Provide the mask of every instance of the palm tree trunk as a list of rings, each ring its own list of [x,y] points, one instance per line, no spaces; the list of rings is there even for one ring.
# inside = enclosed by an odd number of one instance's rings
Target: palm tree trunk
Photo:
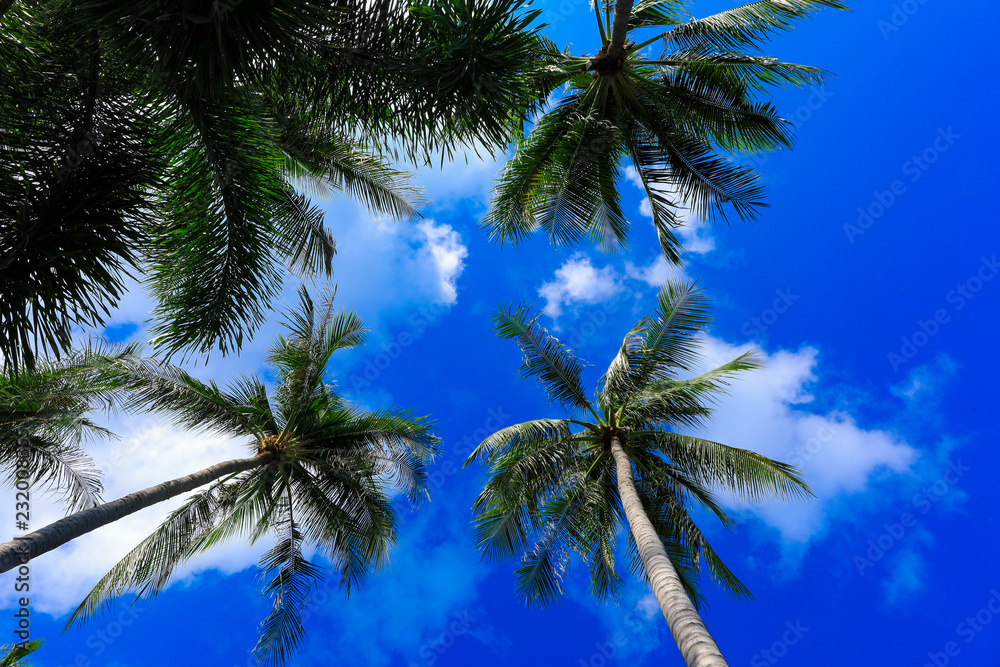
[[[634,538],[648,579],[675,641],[688,667],[727,667],[726,663],[718,647],[685,591],[674,567],[668,557],[661,541],[644,510],[634,485],[631,464],[617,437],[611,439],[611,449],[616,465],[619,492],[630,530]]]
[[[265,465],[273,458],[273,452],[264,452],[252,458],[236,459],[217,464],[195,473],[130,494],[114,501],[78,512],[13,541],[0,545],[0,573],[5,572],[38,556],[54,549],[78,537],[133,513],[226,476]]]
[[[624,49],[627,37],[628,25],[633,4],[633,0],[616,0],[611,33],[607,53],[607,57],[612,60],[617,58],[624,54]]]

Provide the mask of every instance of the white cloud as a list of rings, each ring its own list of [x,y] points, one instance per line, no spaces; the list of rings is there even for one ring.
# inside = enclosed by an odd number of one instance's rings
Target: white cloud
[[[655,617],[660,611],[659,603],[655,596],[652,592],[648,592],[636,602],[636,608],[641,611],[647,620]]]
[[[547,300],[544,312],[554,319],[562,314],[564,306],[573,306],[579,304],[594,304],[609,300],[620,292],[622,287],[619,274],[609,265],[599,269],[593,266],[591,259],[582,253],[576,253],[565,262],[555,273],[555,281],[544,283],[537,293]]]
[[[644,282],[654,288],[659,288],[663,282],[669,279],[680,280],[686,280],[687,276],[683,269],[669,262],[661,255],[657,255],[649,265],[643,266],[638,266],[632,262],[626,261],[625,266],[626,275],[630,278]]]
[[[455,305],[457,301],[456,281],[465,267],[463,260],[468,254],[466,246],[462,244],[460,235],[448,225],[436,225],[430,220],[424,220],[417,226],[426,243],[419,252],[428,255],[438,281],[438,300],[445,305]]]
[[[845,495],[865,492],[874,477],[886,471],[906,475],[918,457],[917,451],[890,431],[861,428],[851,414],[836,409],[817,415],[806,408],[814,399],[807,389],[816,382],[817,350],[807,347],[795,352],[781,351],[766,356],[764,369],[750,372],[734,383],[731,393],[720,401],[713,421],[698,435],[733,446],[753,450],[772,458],[794,464],[802,470],[808,483],[817,497],[809,501],[790,502],[774,501],[752,506],[736,503],[737,507],[751,511],[767,524],[777,529],[786,542],[806,542],[821,533],[835,511],[835,503]],[[736,347],[714,338],[707,338],[705,349],[706,367],[715,367],[735,357],[748,347]]]
[[[123,436],[122,440],[98,444],[89,448],[89,452],[105,473],[105,501],[189,474],[223,461],[253,455],[246,446],[238,441],[223,437],[182,431],[147,418],[131,420],[111,427]],[[32,606],[40,612],[59,616],[74,609],[102,576],[165,519],[189,493],[143,510],[87,534],[31,561]],[[238,542],[221,546],[191,561],[179,575],[178,582],[208,569],[217,569],[227,573],[236,572],[254,564],[262,553],[271,546],[265,537],[253,550]],[[31,528],[36,529],[63,517],[62,505],[37,492],[32,495]],[[12,503],[9,508],[5,505],[0,514],[6,525],[13,525]],[[0,602],[10,605],[14,588],[6,588],[0,597]]]

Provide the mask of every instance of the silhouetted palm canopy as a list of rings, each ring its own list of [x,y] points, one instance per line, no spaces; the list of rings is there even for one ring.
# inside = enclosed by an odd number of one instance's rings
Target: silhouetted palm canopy
[[[99,469],[81,447],[87,439],[113,437],[111,433],[91,419],[97,414],[110,412],[124,400],[123,384],[116,370],[122,363],[136,363],[135,347],[109,348],[95,345],[72,353],[59,360],[41,360],[31,372],[0,374],[0,466],[3,470],[3,483],[12,487],[16,479],[23,478],[34,488],[37,483],[56,492],[65,499],[71,512],[99,505],[102,488]]]
[[[490,210],[482,223],[492,240],[517,244],[538,230],[557,245],[575,243],[588,236],[606,250],[627,246],[629,223],[618,191],[627,165],[632,164],[644,188],[663,255],[678,264],[682,251],[674,235],[679,207],[702,219],[725,218],[728,210],[744,220],[752,220],[763,203],[763,190],[753,169],[738,164],[738,157],[792,145],[790,126],[771,103],[758,98],[768,86],[820,84],[825,73],[813,67],[791,64],[753,53],[773,32],[789,28],[822,7],[847,8],[839,0],[762,0],[700,19],[691,18],[686,3],[674,0],[595,2],[597,25],[594,56],[574,56],[551,45],[546,60],[551,106],[535,120],[533,128],[499,176]]]
[[[261,379],[248,375],[237,378],[225,388],[200,381],[180,371],[148,365],[133,372],[134,400],[170,415],[180,425],[245,439],[252,452],[269,455],[264,464],[220,479],[190,497],[101,580],[73,614],[67,626],[94,617],[128,591],[150,598],[164,588],[178,567],[201,552],[230,539],[243,538],[251,545],[271,533],[277,544],[262,556],[259,566],[269,578],[263,591],[273,599],[273,610],[261,626],[256,654],[262,665],[283,665],[304,637],[301,617],[311,586],[323,576],[323,565],[307,560],[306,548],[315,545],[347,593],[383,564],[394,541],[397,521],[392,496],[402,492],[414,506],[428,493],[424,463],[436,450],[436,439],[426,421],[398,408],[366,411],[347,405],[324,370],[332,352],[362,344],[365,335],[360,321],[352,312],[334,313],[331,301],[317,308],[303,290],[301,308],[288,315],[289,335],[278,339],[268,360],[277,368],[277,383],[270,395]]]
[[[466,463],[481,457],[489,467],[487,484],[475,503],[476,535],[484,557],[491,560],[518,561],[517,587],[527,604],[550,604],[562,596],[562,579],[574,552],[589,566],[592,590],[597,599],[620,596],[623,586],[615,556],[620,528],[626,525],[611,442],[617,438],[632,466],[631,474],[646,516],[658,535],[684,587],[696,605],[702,600],[697,579],[704,570],[721,586],[740,598],[750,593],[722,561],[691,517],[692,505],[709,511],[727,527],[735,525],[716,497],[718,490],[755,501],[771,496],[796,497],[810,494],[795,468],[753,452],[679,433],[677,429],[697,427],[710,417],[712,404],[736,375],[760,365],[750,351],[710,371],[686,378],[699,364],[699,334],[709,323],[704,295],[692,285],[668,282],[659,292],[659,310],[641,320],[628,332],[590,399],[583,385],[583,362],[539,324],[538,317],[525,307],[505,307],[493,318],[498,336],[516,340],[523,353],[522,376],[536,378],[552,403],[557,403],[569,416],[538,419],[503,428],[483,441]],[[627,562],[630,573],[644,572],[631,531],[627,537]]]
[[[520,11],[520,0],[461,0],[409,3],[398,0],[287,1],[153,0],[119,3],[96,0],[25,0],[0,6],[0,276],[0,354],[14,367],[30,367],[39,353],[68,351],[72,325],[100,325],[122,296],[130,276],[144,280],[158,302],[152,316],[160,347],[168,352],[230,351],[262,322],[287,268],[299,275],[330,274],[336,247],[320,212],[301,192],[347,192],[377,214],[410,217],[419,198],[405,175],[372,150],[389,150],[417,162],[472,141],[493,148],[504,145],[530,105],[537,37],[527,25],[537,13]]]

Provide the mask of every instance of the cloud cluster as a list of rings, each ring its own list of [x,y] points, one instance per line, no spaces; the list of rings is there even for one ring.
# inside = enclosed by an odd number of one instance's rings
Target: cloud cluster
[[[817,413],[809,408],[814,399],[811,391],[819,389],[816,373],[820,353],[814,348],[804,347],[796,351],[780,350],[764,356],[765,367],[734,382],[731,393],[720,401],[712,422],[698,434],[703,437],[730,445],[759,452],[771,458],[792,463],[801,469],[816,498],[805,502],[767,502],[752,506],[734,502],[734,506],[751,512],[778,532],[784,541],[804,543],[819,535],[838,511],[838,500],[846,495],[865,493],[874,477],[886,472],[902,475],[907,473],[918,458],[917,450],[894,433],[860,426],[855,417],[845,410],[834,410]],[[703,350],[706,368],[715,367],[737,356],[749,347],[708,337]]]
[[[537,292],[547,301],[543,311],[554,319],[563,314],[563,307],[581,304],[593,304],[605,301],[619,294],[622,288],[620,275],[609,265],[599,269],[594,266],[590,257],[582,253],[576,253],[557,269],[553,281],[544,283]]]

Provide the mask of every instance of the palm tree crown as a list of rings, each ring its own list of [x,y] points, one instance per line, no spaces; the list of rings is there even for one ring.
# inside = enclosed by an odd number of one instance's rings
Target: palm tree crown
[[[360,345],[365,337],[360,320],[352,312],[334,313],[331,300],[317,308],[303,289],[301,308],[289,314],[289,335],[278,338],[269,358],[277,369],[277,383],[270,396],[262,380],[244,375],[225,388],[198,380],[179,370],[147,364],[129,369],[132,401],[165,412],[181,425],[246,439],[255,457],[237,461],[239,468],[212,481],[210,486],[192,495],[97,584],[71,617],[68,625],[91,618],[128,590],[149,598],[162,590],[177,567],[200,552],[228,539],[244,536],[251,545],[270,532],[277,542],[261,559],[260,568],[271,577],[263,591],[273,599],[273,610],[263,624],[256,652],[261,664],[282,665],[303,638],[301,615],[312,583],[323,576],[323,569],[306,558],[307,545],[316,545],[348,593],[385,562],[395,536],[397,518],[392,496],[403,492],[412,504],[418,504],[428,491],[424,463],[436,450],[436,441],[427,421],[395,408],[368,412],[347,405],[324,370],[333,351]]]
[[[303,192],[346,192],[376,214],[408,219],[421,199],[407,176],[376,151],[394,150],[418,163],[467,143],[503,148],[532,98],[530,78],[537,38],[528,25],[537,12],[521,11],[521,0],[459,0],[412,5],[404,1],[170,0],[114,4],[99,0],[21,0],[0,10],[0,265],[4,279],[0,281],[0,353],[10,362],[30,368],[39,354],[69,351],[73,325],[100,326],[123,295],[130,278],[145,279],[158,304],[152,314],[157,345],[168,352],[200,353],[235,350],[263,321],[288,269],[297,275],[330,274],[336,246],[320,211]]]
[[[595,3],[600,47],[594,56],[575,56],[550,47],[544,58],[548,67],[547,94],[565,86],[565,92],[553,97],[551,109],[537,118],[533,128],[499,176],[490,210],[482,223],[493,240],[516,243],[538,230],[557,245],[576,243],[587,236],[608,251],[626,246],[629,226],[618,190],[626,165],[631,162],[648,198],[663,255],[678,264],[681,252],[673,231],[678,223],[676,209],[686,206],[697,218],[725,217],[728,207],[743,220],[753,219],[763,203],[763,191],[752,169],[732,162],[732,155],[757,153],[791,145],[791,132],[772,104],[755,98],[769,85],[807,85],[822,82],[824,71],[745,52],[756,47],[774,31],[786,29],[821,7],[847,8],[837,0],[761,0],[701,19],[689,19],[684,2],[673,0]],[[663,45],[661,54],[648,58],[644,48],[658,42]],[[643,42],[625,41],[642,33]]]
[[[658,312],[639,321],[627,335],[601,380],[593,399],[588,398],[581,382],[583,363],[544,329],[525,307],[505,307],[494,318],[499,337],[516,339],[524,354],[521,375],[536,377],[552,402],[560,404],[571,416],[532,420],[502,429],[484,440],[468,460],[482,457],[489,466],[489,480],[474,506],[477,539],[484,556],[492,560],[518,560],[517,586],[527,603],[552,603],[562,594],[561,580],[574,551],[589,566],[592,590],[598,599],[621,595],[623,584],[615,563],[616,536],[624,522],[629,526],[627,558],[631,573],[643,571],[651,583],[655,576],[637,544],[638,523],[647,522],[687,594],[696,604],[703,600],[696,577],[707,567],[710,577],[739,598],[750,594],[721,560],[689,514],[692,504],[708,510],[728,527],[734,524],[716,499],[716,487],[754,501],[767,496],[794,497],[810,494],[794,468],[750,451],[678,433],[674,428],[700,425],[711,413],[710,403],[735,375],[760,365],[750,351],[708,372],[683,380],[679,374],[692,372],[698,361],[698,332],[708,324],[705,298],[693,285],[667,283],[660,291]],[[630,515],[624,484],[638,497],[640,520]]]

